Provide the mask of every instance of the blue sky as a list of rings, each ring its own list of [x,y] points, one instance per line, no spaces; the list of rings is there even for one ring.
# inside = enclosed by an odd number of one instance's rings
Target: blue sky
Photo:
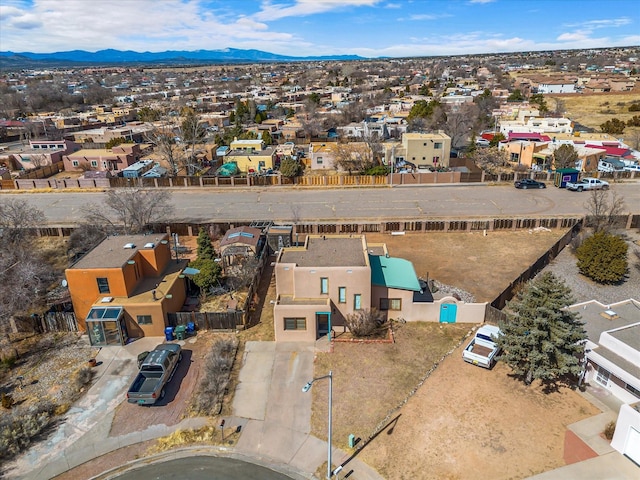
[[[365,57],[450,55],[538,50],[591,48],[640,45],[640,8],[635,0],[276,0],[0,0],[0,50],[19,52],[49,52],[79,49],[93,51],[109,48],[140,51],[186,50],[234,48],[253,49],[293,56],[355,54]]]

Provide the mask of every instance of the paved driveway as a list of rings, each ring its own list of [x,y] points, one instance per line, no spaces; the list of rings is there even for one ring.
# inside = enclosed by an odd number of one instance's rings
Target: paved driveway
[[[326,443],[309,435],[312,399],[311,393],[302,393],[302,387],[314,377],[313,362],[316,343],[288,342],[279,343],[271,342],[248,342],[247,344],[233,405],[234,416],[248,419],[237,445],[237,450],[242,453],[269,458],[303,471],[312,471],[326,459]]]

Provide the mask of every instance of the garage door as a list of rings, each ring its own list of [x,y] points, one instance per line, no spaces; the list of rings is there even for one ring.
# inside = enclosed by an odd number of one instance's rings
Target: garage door
[[[637,464],[640,465],[640,431],[633,429],[635,428],[630,427],[625,447],[624,454],[632,460]]]

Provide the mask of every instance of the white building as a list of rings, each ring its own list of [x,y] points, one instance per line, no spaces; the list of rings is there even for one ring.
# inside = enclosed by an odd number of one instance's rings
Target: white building
[[[579,312],[586,329],[588,338],[585,348],[587,362],[584,380],[593,385],[597,385],[607,390],[624,403],[635,403],[640,401],[640,302],[630,299],[625,301],[607,305],[602,304],[594,300],[569,307],[573,311]]]

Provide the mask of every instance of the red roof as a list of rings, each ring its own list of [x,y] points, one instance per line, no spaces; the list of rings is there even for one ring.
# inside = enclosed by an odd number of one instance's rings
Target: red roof
[[[548,142],[552,140],[549,136],[538,133],[522,132],[509,132],[508,137],[508,141],[517,140],[531,140],[543,142]]]
[[[600,149],[605,150],[607,155],[619,157],[623,157],[629,153],[629,149],[622,148],[606,145],[602,145],[586,144],[585,147]]]

